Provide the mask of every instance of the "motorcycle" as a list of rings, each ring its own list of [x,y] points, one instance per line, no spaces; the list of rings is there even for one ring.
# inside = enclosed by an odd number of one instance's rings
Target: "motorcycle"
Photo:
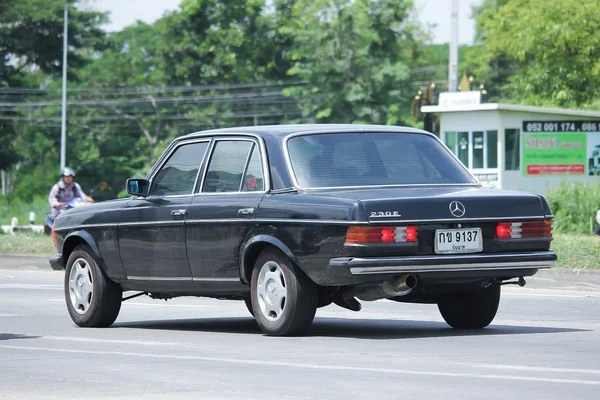
[[[63,212],[70,209],[85,206],[92,203],[86,200],[79,197],[76,197],[66,203],[63,207],[59,209],[59,212],[55,215],[51,212],[47,214],[44,219],[44,234],[50,235],[52,231],[52,228],[55,218]]]

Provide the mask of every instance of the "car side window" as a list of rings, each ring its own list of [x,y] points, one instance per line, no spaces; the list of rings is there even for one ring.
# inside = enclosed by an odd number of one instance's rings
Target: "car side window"
[[[240,186],[250,151],[253,145],[253,141],[243,140],[222,140],[216,142],[208,167],[202,190],[203,193],[214,193],[237,192],[240,190]]]
[[[259,148],[255,143],[252,148],[252,152],[245,172],[241,187],[241,191],[246,192],[257,192],[264,191],[264,184],[261,160],[260,152]]]
[[[167,161],[161,168],[152,181],[152,185],[150,189],[149,196],[164,196],[192,194],[198,171],[203,159],[208,146],[208,142],[197,142],[179,146],[171,155]]]

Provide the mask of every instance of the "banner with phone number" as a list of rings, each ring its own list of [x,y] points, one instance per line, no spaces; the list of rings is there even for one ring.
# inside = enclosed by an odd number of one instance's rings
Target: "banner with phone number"
[[[600,169],[600,121],[524,121],[522,135],[521,134],[523,176],[555,175],[596,175]]]

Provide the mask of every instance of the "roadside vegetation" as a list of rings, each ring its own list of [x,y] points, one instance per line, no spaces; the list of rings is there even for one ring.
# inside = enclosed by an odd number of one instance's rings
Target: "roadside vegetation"
[[[558,255],[559,259],[555,267],[578,269],[600,269],[600,236],[585,235],[577,234],[556,234],[551,247]],[[5,235],[0,234],[0,254],[23,254],[50,255],[55,252],[50,236],[38,234],[27,234]]]
[[[44,216],[50,211],[48,203],[46,198],[41,196],[37,196],[30,202],[25,202],[9,194],[5,196],[0,196],[0,225],[10,225],[13,217],[17,217],[19,225],[24,225],[29,223],[29,213],[32,212],[35,214],[35,224],[43,224]],[[49,187],[47,191],[51,191]]]
[[[600,183],[588,184],[566,180],[564,180],[558,187],[550,189],[546,197],[555,216],[554,229],[556,233],[579,234],[592,234],[597,226],[596,218],[596,214],[600,207]]]
[[[556,234],[552,243],[551,249],[556,252],[559,258],[555,266],[560,268],[581,269],[593,269],[600,270],[600,236],[596,236],[575,234]]]
[[[21,233],[13,235],[4,234],[0,233],[0,254],[20,254],[43,255],[49,255],[54,254],[55,250],[50,236],[42,234],[29,234]]]

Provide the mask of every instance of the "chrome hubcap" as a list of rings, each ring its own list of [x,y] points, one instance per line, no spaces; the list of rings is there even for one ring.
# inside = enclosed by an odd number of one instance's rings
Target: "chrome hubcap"
[[[257,296],[259,308],[263,316],[270,322],[274,322],[280,319],[284,312],[287,295],[287,291],[286,284],[283,272],[279,264],[273,261],[269,261],[262,266],[259,274],[257,288]]]
[[[79,258],[74,263],[71,269],[69,277],[69,296],[71,304],[76,313],[81,315],[86,313],[88,311],[92,301],[93,295],[93,285],[92,272],[88,262],[84,258]]]

